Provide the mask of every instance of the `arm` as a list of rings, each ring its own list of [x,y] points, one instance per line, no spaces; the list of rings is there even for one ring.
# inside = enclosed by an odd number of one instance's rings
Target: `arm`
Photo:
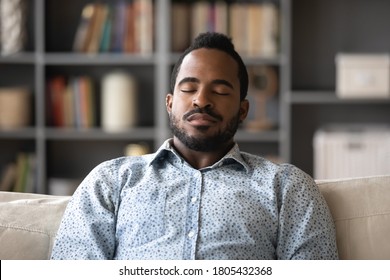
[[[75,192],[66,209],[60,226],[52,252],[52,259],[112,259],[115,251],[115,236],[117,200],[119,195],[117,193],[119,188],[115,188],[115,175],[117,171],[107,162],[96,167],[83,181]]]
[[[279,186],[279,229],[277,251],[277,257],[280,259],[306,259],[310,260],[321,259],[337,259],[338,257],[335,234],[335,228],[332,217],[326,203],[313,179],[301,170],[291,165],[284,165],[285,168],[278,178]]]

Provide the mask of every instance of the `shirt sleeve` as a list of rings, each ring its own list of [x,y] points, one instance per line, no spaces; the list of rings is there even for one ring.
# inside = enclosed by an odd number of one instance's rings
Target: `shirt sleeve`
[[[279,189],[279,226],[277,250],[277,255],[278,259],[304,259],[308,260],[329,259],[338,259],[338,255],[336,241],[335,226],[330,212],[325,200],[319,190],[313,179],[308,175],[296,167],[289,165],[284,165],[285,169],[280,174],[278,179]]]
[[[115,211],[117,205],[115,191],[115,168],[107,162],[99,165],[84,179],[72,197],[66,209],[58,231],[51,255],[51,259],[66,259],[70,260],[87,259],[112,259],[115,252]]]

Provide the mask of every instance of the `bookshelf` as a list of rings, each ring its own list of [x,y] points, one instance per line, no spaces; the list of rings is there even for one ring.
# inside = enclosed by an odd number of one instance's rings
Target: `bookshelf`
[[[173,3],[182,2],[191,3],[200,1],[153,0],[154,14],[154,35],[153,50],[150,54],[108,52],[91,54],[72,51],[75,33],[79,25],[81,11],[86,4],[95,1],[85,0],[56,1],[52,0],[31,0],[29,4],[26,50],[22,53],[10,56],[0,56],[0,87],[23,84],[28,86],[33,94],[31,125],[26,128],[6,131],[0,130],[0,168],[15,160],[19,152],[34,153],[36,157],[36,193],[51,193],[48,183],[51,178],[81,179],[96,165],[102,161],[123,155],[127,145],[133,143],[147,143],[152,152],[170,135],[165,107],[165,95],[169,89],[170,72],[180,52],[172,49],[170,40],[175,36],[171,24]],[[334,55],[339,51],[389,51],[390,39],[387,34],[390,23],[385,11],[389,11],[390,4],[385,1],[349,0],[302,0],[298,1],[282,0],[267,1],[226,1],[230,2],[275,2],[279,9],[279,41],[277,54],[272,56],[243,56],[247,66],[266,65],[274,67],[278,74],[278,91],[273,103],[276,125],[270,130],[250,132],[240,128],[236,138],[243,150],[293,163],[312,175],[313,161],[312,137],[316,129],[331,122],[369,122],[390,123],[390,100],[369,100],[359,101],[338,99],[334,91],[335,83]],[[96,84],[108,73],[118,69],[126,71],[134,75],[139,83],[140,93],[138,105],[142,112],[136,127],[117,133],[108,133],[100,127],[101,115],[97,113],[97,125],[86,129],[52,127],[47,114],[47,98],[46,89],[47,81],[56,75],[87,75],[93,78]],[[366,20],[344,21],[345,15],[358,16]],[[97,96],[102,93],[97,85]],[[104,4],[114,1],[99,1]],[[359,33],[364,26],[363,34]]]
[[[318,128],[332,124],[338,123],[350,125],[390,124],[390,99],[368,99],[358,100],[338,98],[335,91],[336,86],[336,74],[335,55],[340,52],[351,53],[390,53],[390,38],[386,35],[390,28],[390,19],[386,16],[390,8],[390,2],[377,0],[373,1],[359,0],[332,0],[328,1],[320,0],[313,1],[307,0],[294,0],[291,7],[291,35],[293,39],[291,43],[291,85],[286,96],[290,111],[290,125],[289,142],[291,154],[290,161],[313,176],[313,151],[312,140],[315,132]]]

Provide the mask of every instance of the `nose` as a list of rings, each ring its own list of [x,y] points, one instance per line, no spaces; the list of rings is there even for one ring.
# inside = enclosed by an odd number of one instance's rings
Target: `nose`
[[[213,106],[213,101],[211,100],[209,91],[205,88],[201,88],[203,89],[199,89],[195,96],[193,96],[193,100],[192,102],[194,107],[204,108],[209,107],[207,108],[212,108]]]

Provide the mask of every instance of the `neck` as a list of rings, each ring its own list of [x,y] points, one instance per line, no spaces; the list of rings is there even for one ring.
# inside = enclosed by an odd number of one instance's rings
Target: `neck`
[[[225,144],[221,145],[216,149],[212,151],[205,152],[201,151],[197,151],[190,149],[175,137],[174,138],[172,144],[176,151],[193,167],[197,169],[201,169],[213,165],[226,155],[230,149],[234,146],[234,142],[232,140]]]

